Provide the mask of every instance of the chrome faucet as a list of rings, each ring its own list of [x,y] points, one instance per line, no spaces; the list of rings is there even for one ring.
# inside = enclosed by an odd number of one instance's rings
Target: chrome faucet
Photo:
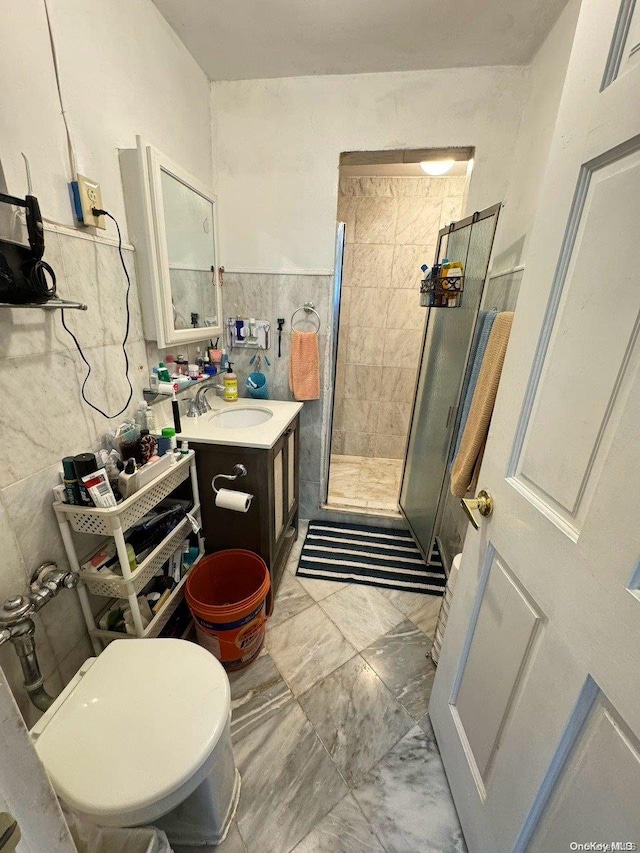
[[[206,399],[207,392],[212,389],[219,391],[224,390],[224,385],[216,382],[212,379],[201,384],[198,389],[195,396],[191,401],[186,417],[194,418],[198,417],[211,410],[211,407]]]
[[[34,573],[32,577],[30,595],[19,595],[8,598],[0,608],[0,645],[8,641],[14,645],[22,667],[25,688],[33,704],[40,710],[47,710],[54,700],[46,691],[37,656],[34,636],[36,625],[31,617],[64,588],[71,589],[78,585],[79,576],[76,572],[60,570],[54,562],[42,564]]]

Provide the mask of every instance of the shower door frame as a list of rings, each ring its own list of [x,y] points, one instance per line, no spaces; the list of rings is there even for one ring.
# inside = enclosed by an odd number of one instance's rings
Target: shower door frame
[[[333,432],[335,385],[337,369],[337,355],[341,306],[345,243],[346,239],[346,222],[338,221],[336,228],[333,284],[331,308],[331,318],[324,375],[324,395],[322,424],[327,425],[321,449],[321,480],[320,489],[321,507],[326,507],[328,502],[329,481]]]
[[[426,344],[432,310],[457,310],[453,308],[440,308],[426,309],[428,313],[425,322],[411,413],[405,448],[398,503],[401,515],[406,523],[413,538],[426,561],[437,538],[437,532],[444,490],[448,473],[448,462],[451,451],[452,442],[456,432],[460,407],[460,399],[469,367],[469,355],[484,291],[490,271],[496,233],[503,202],[499,202],[493,205],[446,226],[439,231],[434,263],[439,262],[443,239],[455,232],[474,225],[483,220],[495,216],[496,220],[492,238],[486,272],[481,291],[473,327],[469,337],[464,369],[454,406],[450,409],[446,427],[449,431],[446,456],[447,461],[443,470],[438,499],[435,511],[433,528],[428,548],[424,552],[418,538],[401,502],[407,471],[407,459],[412,431],[416,417],[417,403],[421,375],[426,353]],[[449,566],[445,565],[445,571],[448,576]]]

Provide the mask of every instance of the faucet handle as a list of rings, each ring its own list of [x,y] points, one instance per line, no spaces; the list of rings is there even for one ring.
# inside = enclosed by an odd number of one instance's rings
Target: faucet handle
[[[79,583],[80,577],[78,573],[72,571],[68,571],[63,579],[62,585],[67,589],[72,589],[77,587]]]

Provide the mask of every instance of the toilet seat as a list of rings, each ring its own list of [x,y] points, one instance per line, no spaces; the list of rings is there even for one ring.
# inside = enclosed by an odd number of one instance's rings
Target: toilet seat
[[[206,650],[186,641],[171,639],[134,639],[113,641],[98,658],[90,660],[31,731],[35,746],[57,793],[70,809],[103,826],[133,826],[153,821],[184,800],[211,771],[209,760],[227,725],[230,712],[230,686],[222,665]]]

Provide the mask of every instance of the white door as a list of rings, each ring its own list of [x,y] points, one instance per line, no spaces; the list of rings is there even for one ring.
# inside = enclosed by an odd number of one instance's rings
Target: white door
[[[57,799],[46,775],[3,674],[0,669],[0,812],[10,815],[18,822],[21,838],[16,849],[18,853],[74,853],[76,849],[63,816]]]
[[[640,845],[640,340],[640,50],[632,51],[638,42],[640,7],[629,0],[583,0],[501,385],[479,482],[495,498],[494,514],[468,535],[429,710],[470,853],[563,853],[589,841]],[[606,848],[630,851],[634,846]]]

